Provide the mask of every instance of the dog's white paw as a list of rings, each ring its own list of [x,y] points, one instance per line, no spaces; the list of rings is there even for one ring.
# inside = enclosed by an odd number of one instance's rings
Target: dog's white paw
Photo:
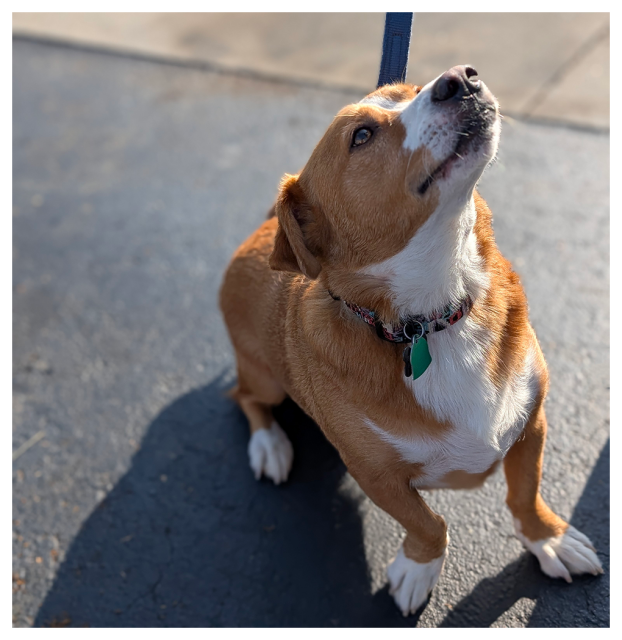
[[[260,429],[252,434],[248,447],[250,465],[257,480],[261,478],[262,474],[273,480],[277,485],[286,480],[293,462],[293,448],[287,436],[277,423],[273,422],[269,429]]]
[[[542,571],[547,575],[553,578],[562,578],[572,583],[571,574],[582,574],[589,573],[595,575],[603,573],[602,565],[595,552],[596,551],[589,538],[571,526],[562,535],[535,541],[528,540],[522,533],[520,523],[515,519],[516,535],[523,545],[537,557]]]
[[[446,549],[442,556],[424,564],[418,563],[406,557],[401,547],[396,557],[387,568],[387,574],[390,585],[390,593],[404,616],[414,613],[421,607],[436,584],[441,573],[446,555]]]

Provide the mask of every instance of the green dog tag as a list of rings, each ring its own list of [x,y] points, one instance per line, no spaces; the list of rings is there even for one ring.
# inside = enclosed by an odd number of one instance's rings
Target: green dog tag
[[[425,337],[422,337],[412,344],[410,356],[410,360],[412,371],[412,376],[415,380],[423,374],[431,363],[431,357],[428,346],[427,341]]]

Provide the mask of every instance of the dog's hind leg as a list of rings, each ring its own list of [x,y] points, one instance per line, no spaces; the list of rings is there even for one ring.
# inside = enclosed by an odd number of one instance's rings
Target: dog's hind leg
[[[286,394],[267,368],[236,351],[238,376],[238,385],[231,393],[248,419],[251,435],[248,448],[250,466],[258,480],[263,475],[271,478],[276,485],[286,480],[293,462],[293,448],[287,436],[273,418],[271,407],[283,401]]]

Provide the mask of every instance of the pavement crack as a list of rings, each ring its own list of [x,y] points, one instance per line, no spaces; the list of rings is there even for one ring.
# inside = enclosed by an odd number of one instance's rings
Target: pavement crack
[[[166,565],[168,567],[173,562],[174,552],[174,548],[171,537],[171,531],[170,527],[167,526],[165,529],[165,534],[169,547],[169,559]]]
[[[157,606],[157,599],[156,592],[157,588],[160,584],[164,576],[164,572],[160,566],[158,569],[158,576],[152,585],[149,586],[147,590],[137,596],[123,609],[116,612],[121,615],[129,612],[135,605],[139,601],[150,595],[151,595],[153,601]]]
[[[171,530],[168,526],[163,530],[168,543],[169,549],[169,559],[164,564],[158,567],[158,575],[154,582],[147,588],[147,590],[137,596],[122,610],[117,613],[124,614],[130,611],[138,601],[150,595],[154,605],[158,606],[157,594],[157,590],[163,579],[166,571],[171,565],[173,563],[174,555],[174,547],[171,538]]]
[[[133,599],[125,608],[126,609],[120,610],[118,611],[119,615],[124,614],[130,611],[138,601],[142,599],[151,593],[151,588],[148,589],[148,590],[143,593],[140,594]]]
[[[158,570],[158,577],[154,583],[150,588],[150,591],[153,603],[158,606],[156,590],[162,581],[164,575],[164,571],[160,567]]]
[[[600,27],[578,47],[578,48],[566,61],[561,64],[524,105],[520,111],[528,117],[531,117],[538,107],[543,103],[554,88],[559,85],[564,78],[569,75],[579,62],[586,58],[588,54],[592,52],[600,42],[609,37],[610,31],[609,21],[607,24]]]

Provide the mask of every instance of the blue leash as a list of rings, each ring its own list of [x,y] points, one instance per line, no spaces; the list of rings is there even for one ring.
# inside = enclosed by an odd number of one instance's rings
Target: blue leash
[[[381,63],[378,83],[377,87],[396,82],[401,83],[405,82],[412,25],[413,13],[395,13],[387,12],[386,14]]]

